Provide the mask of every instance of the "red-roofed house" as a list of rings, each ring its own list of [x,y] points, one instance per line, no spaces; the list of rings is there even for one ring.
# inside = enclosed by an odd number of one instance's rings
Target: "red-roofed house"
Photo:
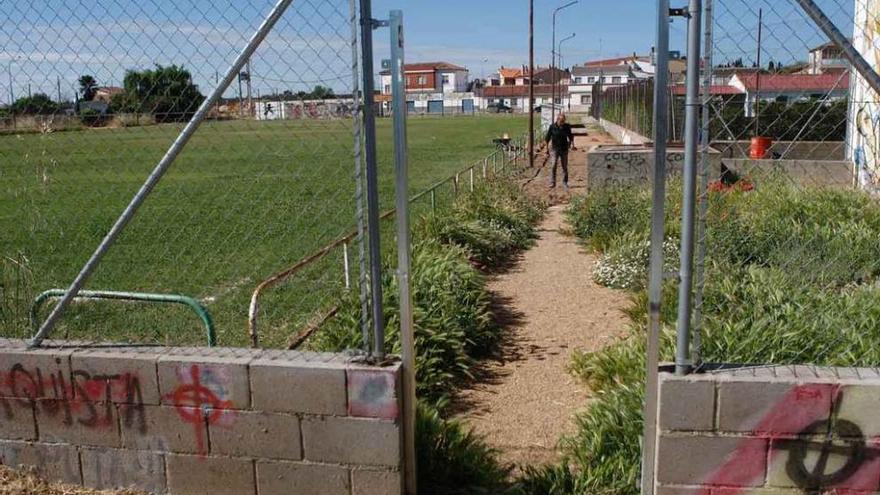
[[[443,93],[466,92],[468,84],[469,72],[466,68],[446,62],[430,62],[426,63],[414,63],[404,65],[407,93]],[[386,70],[380,73],[382,94],[391,94],[391,78],[390,71]]]

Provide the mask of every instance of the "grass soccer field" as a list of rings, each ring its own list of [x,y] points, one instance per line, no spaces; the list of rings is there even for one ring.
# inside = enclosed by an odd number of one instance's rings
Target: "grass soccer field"
[[[355,224],[353,141],[350,121],[285,121],[281,122],[211,122],[203,126],[100,265],[86,289],[186,294],[205,302],[215,321],[221,346],[247,345],[247,307],[250,294],[260,281],[352,230]],[[31,335],[26,313],[34,296],[45,289],[66,288],[176,136],[180,125],[0,136],[0,225],[4,234],[0,238],[0,324],[6,337]],[[410,118],[408,127],[411,191],[417,192],[484,157],[494,149],[491,139],[505,133],[520,135],[526,127],[526,117]],[[202,344],[205,336],[198,319],[187,308],[136,303],[77,302],[66,315],[54,336],[176,344]],[[265,346],[278,346],[337,295],[343,286],[341,259],[334,254],[305,271],[297,278],[269,292],[263,302],[262,332]],[[382,209],[394,206],[391,120],[377,121]],[[356,250],[352,250],[352,264],[356,264]]]

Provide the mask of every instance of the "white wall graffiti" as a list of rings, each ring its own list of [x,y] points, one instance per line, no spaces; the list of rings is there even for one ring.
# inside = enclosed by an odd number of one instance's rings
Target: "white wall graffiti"
[[[849,136],[850,143],[847,147],[852,153],[851,157],[855,165],[857,177],[860,186],[875,193],[880,191],[880,101],[877,94],[872,90],[861,76],[855,72],[852,96]],[[880,0],[855,0],[855,8],[854,45],[876,70],[880,70]]]

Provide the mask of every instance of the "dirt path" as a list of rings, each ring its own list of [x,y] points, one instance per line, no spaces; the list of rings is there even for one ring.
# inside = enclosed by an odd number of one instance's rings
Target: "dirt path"
[[[499,303],[499,308],[509,330],[509,339],[499,358],[485,362],[478,384],[461,395],[462,414],[478,433],[485,436],[490,444],[502,452],[502,460],[520,465],[534,465],[552,462],[558,458],[557,441],[563,434],[574,432],[573,414],[585,406],[590,394],[567,370],[574,350],[598,350],[625,329],[625,319],[620,310],[628,303],[625,294],[598,286],[590,278],[596,258],[584,252],[574,238],[565,234],[564,205],[558,204],[550,209],[540,228],[540,237],[535,247],[524,254],[521,261],[511,271],[493,278],[489,284]],[[582,147],[578,157],[572,157],[572,194],[585,187],[585,151]],[[548,195],[546,169],[528,187]],[[557,192],[552,199],[563,204],[568,197]],[[598,142],[608,140],[607,135],[588,138]]]

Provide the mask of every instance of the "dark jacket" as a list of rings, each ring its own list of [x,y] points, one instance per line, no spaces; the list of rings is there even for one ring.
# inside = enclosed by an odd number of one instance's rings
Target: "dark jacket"
[[[549,127],[545,137],[545,143],[550,143],[555,151],[562,153],[567,152],[574,143],[574,137],[571,126],[567,123],[566,123],[561,126],[555,123]]]

